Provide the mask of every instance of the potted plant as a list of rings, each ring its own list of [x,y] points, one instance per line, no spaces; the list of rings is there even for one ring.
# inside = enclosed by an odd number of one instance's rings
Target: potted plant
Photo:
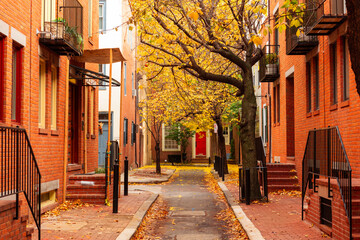
[[[62,18],[58,18],[49,22],[45,22],[44,24],[45,38],[55,39],[59,39],[63,38],[64,33],[66,30],[66,24],[64,19]]]
[[[265,56],[266,67],[266,75],[269,75],[276,74],[278,70],[278,55],[275,53],[270,53]]]

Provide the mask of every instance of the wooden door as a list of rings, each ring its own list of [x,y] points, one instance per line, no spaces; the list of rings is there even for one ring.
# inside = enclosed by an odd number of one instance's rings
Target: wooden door
[[[198,132],[200,133],[196,133],[196,154],[197,156],[200,155],[206,156],[206,132]]]

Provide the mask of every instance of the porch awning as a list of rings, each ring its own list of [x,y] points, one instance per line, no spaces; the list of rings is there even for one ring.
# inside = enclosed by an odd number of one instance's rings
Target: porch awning
[[[70,64],[70,68],[69,77],[70,79],[74,79],[81,80],[83,86],[105,86],[109,84],[109,76],[83,68],[73,65]],[[118,81],[113,78],[112,79],[112,86],[119,86],[121,85]]]
[[[110,50],[112,50],[112,54],[113,60],[112,58],[112,63],[123,61],[127,61],[126,60],[123,56],[119,48],[104,48],[104,49],[84,50],[83,55],[73,57],[74,60],[80,62],[103,64],[110,64]]]

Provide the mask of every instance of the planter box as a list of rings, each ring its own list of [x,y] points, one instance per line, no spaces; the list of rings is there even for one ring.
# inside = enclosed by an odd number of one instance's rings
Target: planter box
[[[277,75],[278,73],[278,64],[267,64],[266,67],[265,75]]]
[[[60,22],[45,22],[44,25],[44,30],[46,33],[44,34],[44,38],[51,39],[61,39],[65,38],[64,34],[65,33],[65,28],[64,23]],[[65,34],[65,35],[69,35],[67,34]],[[71,37],[69,36],[68,36],[69,38]]]

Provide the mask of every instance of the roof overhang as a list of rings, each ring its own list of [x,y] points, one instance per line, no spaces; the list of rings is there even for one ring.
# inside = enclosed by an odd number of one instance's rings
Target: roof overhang
[[[103,83],[105,82],[108,86],[109,82],[109,76],[83,68],[73,65],[70,64],[70,68],[69,77],[71,79],[75,79],[81,81],[82,85],[85,86],[107,86]],[[119,86],[121,85],[118,81],[113,78],[112,77],[112,82],[111,86]]]
[[[74,60],[78,62],[90,63],[105,64],[115,63],[117,62],[126,61],[119,48],[104,48],[104,49],[84,50],[83,54],[81,56],[77,56],[73,57]],[[112,50],[112,62],[110,59],[110,50]]]

